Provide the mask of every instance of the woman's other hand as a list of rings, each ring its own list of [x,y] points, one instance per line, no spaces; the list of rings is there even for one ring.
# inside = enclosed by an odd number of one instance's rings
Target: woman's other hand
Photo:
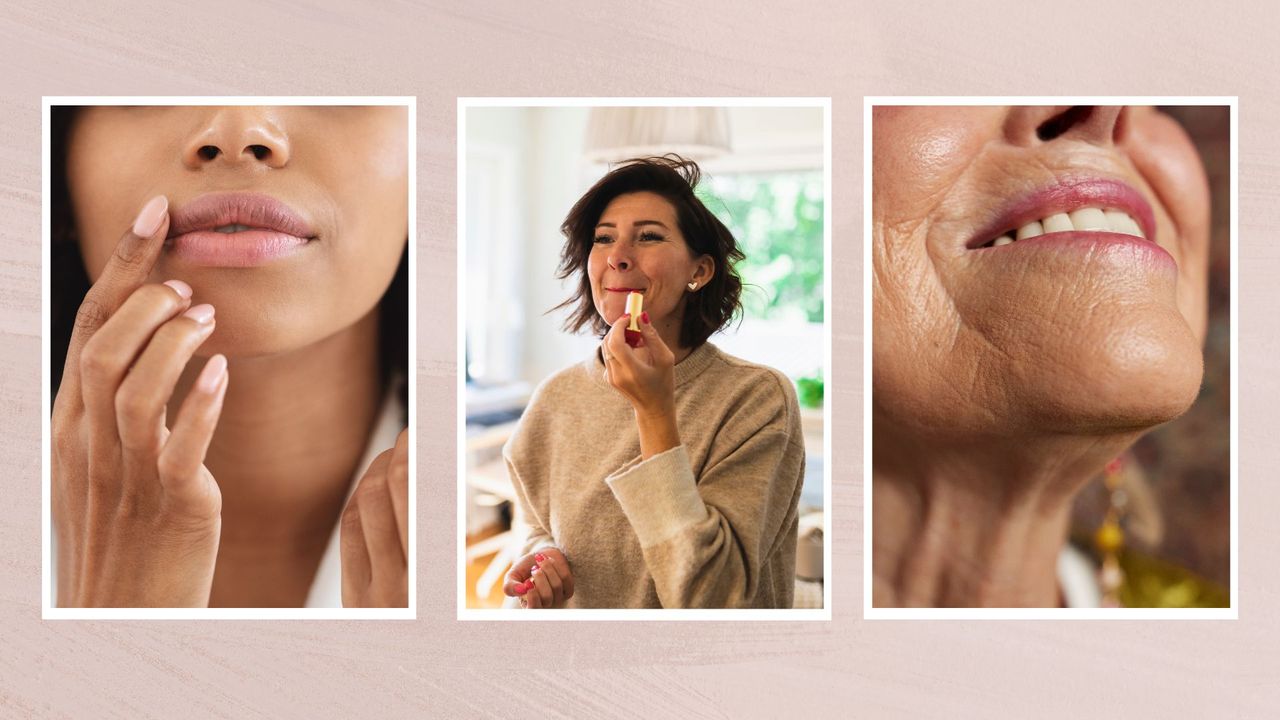
[[[407,428],[399,434],[394,447],[378,455],[360,481],[342,516],[341,530],[342,602],[344,607],[408,607],[408,447],[409,437]]]
[[[558,548],[544,547],[517,560],[506,576],[503,588],[504,595],[521,598],[521,607],[529,609],[550,608],[563,608],[574,593],[573,577],[567,560]]]
[[[159,256],[169,225],[167,200],[161,195],[146,204],[81,304],[68,350],[63,378],[52,411],[52,508],[58,540],[58,605],[88,607],[207,607],[220,537],[222,494],[203,461],[222,408],[228,381],[225,357],[211,357],[184,401],[171,429],[166,424],[166,407],[185,366],[215,327],[213,306],[191,306],[192,289],[180,281],[144,285]]]

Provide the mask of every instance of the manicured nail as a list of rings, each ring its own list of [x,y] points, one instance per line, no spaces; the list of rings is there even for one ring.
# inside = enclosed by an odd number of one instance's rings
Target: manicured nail
[[[515,593],[518,595],[523,595],[528,591],[524,583],[518,583],[514,588]]]
[[[146,203],[139,213],[133,225],[132,231],[134,235],[143,238],[149,237],[158,230],[168,209],[167,197],[161,195],[153,198]]]
[[[191,298],[193,293],[192,288],[184,282],[179,280],[168,280],[163,283],[176,291],[179,295],[185,299]]]
[[[224,355],[218,354],[210,358],[206,363],[197,380],[197,385],[200,390],[209,393],[214,392],[226,368],[226,359]]]
[[[649,324],[650,320],[649,321],[649,316],[647,311],[642,311],[640,318],[642,323]]]
[[[535,560],[540,563],[544,561],[545,561],[545,556],[540,553],[535,555]]]
[[[199,323],[204,324],[211,322],[214,317],[215,311],[213,306],[209,304],[201,304],[192,307],[185,312],[184,316],[194,320]]]

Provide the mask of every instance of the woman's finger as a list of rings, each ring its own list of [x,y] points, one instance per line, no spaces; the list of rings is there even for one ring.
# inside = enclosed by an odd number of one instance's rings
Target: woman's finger
[[[388,485],[402,551],[406,560],[409,556],[408,501],[409,490],[408,485],[408,474],[409,435],[407,427],[398,436],[388,468]]]
[[[358,498],[363,535],[368,549],[374,578],[392,578],[402,575],[407,563],[400,542],[388,485],[387,473],[393,451],[389,449],[380,454],[371,465],[369,470],[362,479],[356,491]]]
[[[179,281],[170,281],[163,284],[146,284],[134,290],[111,317],[96,331],[83,348],[80,361],[82,381],[80,390],[90,427],[90,444],[115,446],[119,441],[116,419],[116,396],[131,367],[144,350],[158,328],[188,307],[192,292],[189,286]]]
[[[547,608],[554,607],[554,594],[550,585],[543,571],[539,569],[532,572],[532,577],[535,589],[525,594],[530,595],[536,594],[540,605]]]
[[[518,586],[522,586],[529,578],[529,572],[533,565],[535,557],[531,554],[522,557],[515,562],[507,573],[505,577],[503,588],[504,594],[510,597],[514,597],[520,594],[516,591]]]
[[[197,349],[212,333],[215,325],[214,310],[210,304],[194,306],[180,316],[163,324],[155,333],[130,370],[117,391],[114,403],[121,445],[128,451],[146,457],[154,458],[163,440],[165,410],[180,376]]]
[[[528,609],[538,609],[543,607],[539,595],[531,589],[531,590],[523,595],[523,599],[525,603],[525,607]]]
[[[553,564],[560,579],[563,585],[564,598],[567,600],[573,597],[574,593],[574,585],[573,576],[567,561],[562,554],[549,548],[544,555],[544,560],[540,561],[543,566]]]
[[[370,557],[365,541],[359,507],[357,498],[353,496],[343,513],[340,528],[340,551],[342,571],[342,604],[347,607],[358,607],[363,598],[363,590],[370,585],[372,577]]]
[[[80,385],[80,362],[82,350],[90,339],[108,320],[138,286],[146,282],[160,254],[169,225],[168,202],[164,196],[157,196],[148,201],[139,212],[133,224],[122,236],[98,279],[86,294],[77,312],[67,352],[61,388],[67,388],[78,393]]]
[[[219,418],[229,381],[226,358],[220,354],[209,359],[183,402],[177,418],[157,460],[159,477],[167,496],[176,500],[189,500],[198,502],[206,499],[209,488],[197,484],[202,480],[200,471]]]
[[[539,577],[546,582],[550,589],[552,597],[549,607],[560,607],[565,599],[563,591],[563,584],[554,563],[543,562],[540,564]]]

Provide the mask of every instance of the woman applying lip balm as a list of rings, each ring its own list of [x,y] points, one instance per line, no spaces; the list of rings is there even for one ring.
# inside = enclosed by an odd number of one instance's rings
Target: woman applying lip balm
[[[54,535],[55,603],[63,607],[407,607],[408,543],[407,325],[408,131],[405,107],[142,107],[54,108],[52,161],[53,301],[52,515]]]
[[[789,378],[774,370],[729,356],[707,341],[738,313],[741,284],[733,265],[742,255],[733,236],[693,193],[700,175],[696,164],[670,156],[630,161],[609,172],[574,205],[565,221],[560,277],[576,280],[574,294],[561,306],[571,309],[568,330],[592,329],[602,335],[601,345],[586,361],[561,371],[540,385],[504,452],[523,516],[532,528],[524,553],[507,574],[504,592],[526,608],[786,608],[793,603],[798,501],[805,462],[797,399]],[[643,299],[639,318],[630,312],[632,295]],[[626,338],[633,321],[639,332],[633,346]]]

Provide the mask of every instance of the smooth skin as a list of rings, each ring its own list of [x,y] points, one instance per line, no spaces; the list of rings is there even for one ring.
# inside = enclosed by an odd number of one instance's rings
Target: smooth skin
[[[611,326],[600,346],[608,382],[633,405],[643,460],[681,445],[675,414],[675,366],[693,350],[678,342],[688,296],[706,285],[716,271],[714,260],[708,255],[695,255],[680,231],[675,207],[660,195],[648,191],[620,195],[607,205],[597,225],[596,238],[587,264],[594,304],[601,317]],[[532,576],[538,600],[523,592],[527,607],[561,607],[572,594],[572,572],[562,553],[555,548],[544,548],[518,559],[508,573],[503,592],[514,598],[518,584]],[[626,292],[613,292],[607,288],[638,288],[644,290],[644,308],[640,321],[641,340],[634,348],[626,343],[625,332],[631,318],[626,313]],[[529,574],[539,552],[552,560],[544,572]],[[568,595],[556,591],[554,581],[569,588]]]
[[[68,136],[67,175],[79,242],[93,288],[85,302],[54,412],[54,523],[58,541],[59,602],[64,605],[290,607],[303,606],[334,527],[349,515],[365,533],[351,538],[353,523],[343,522],[343,602],[407,604],[405,547],[379,530],[407,528],[407,452],[391,450],[367,470],[359,467],[381,404],[377,303],[387,288],[407,239],[407,118],[402,108],[299,107],[207,107],[89,108],[80,112]],[[257,268],[206,268],[181,262],[162,248],[168,222],[145,237],[120,236],[151,197],[164,195],[171,209],[204,193],[241,190],[267,193],[289,204],[313,225],[318,235],[306,253]],[[205,357],[227,358],[219,407],[198,466],[221,501],[199,507],[202,524],[167,514],[154,478],[164,469],[135,458],[126,463],[119,423],[87,408],[124,407],[156,417],[182,424]],[[91,339],[110,354],[111,372],[86,372],[79,349]],[[194,305],[216,308],[213,329],[199,339],[181,314]],[[344,514],[353,476],[359,476],[352,512]],[[193,297],[182,298],[165,280],[181,281]],[[90,477],[103,487],[90,494]]]
[[[1036,129],[1068,109],[1060,107],[895,107],[876,109],[873,115],[873,602],[878,606],[1057,606],[1061,601],[1054,568],[1066,540],[1070,507],[1077,491],[1147,430],[1184,412],[1194,400],[1201,380],[1207,297],[1208,187],[1198,155],[1178,124],[1153,108],[1095,107],[1053,137],[1041,138]],[[1083,176],[1122,180],[1142,193],[1155,210],[1156,242],[1175,259],[1176,268],[1135,255],[1078,252],[972,251],[965,245],[1005,203],[1045,184]]]

